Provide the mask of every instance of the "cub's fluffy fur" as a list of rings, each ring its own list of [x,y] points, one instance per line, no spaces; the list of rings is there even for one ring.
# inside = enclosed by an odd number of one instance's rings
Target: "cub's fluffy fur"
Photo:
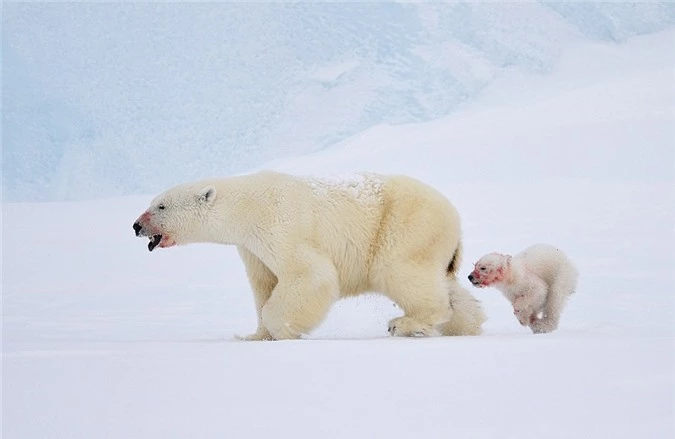
[[[513,306],[514,314],[521,325],[530,327],[534,333],[544,333],[554,331],[558,326],[560,317],[568,297],[576,290],[578,275],[577,271],[570,259],[561,251],[553,246],[545,244],[536,244],[513,256],[497,253],[490,253],[480,258],[468,278],[475,287],[487,287],[492,286],[500,290]]]

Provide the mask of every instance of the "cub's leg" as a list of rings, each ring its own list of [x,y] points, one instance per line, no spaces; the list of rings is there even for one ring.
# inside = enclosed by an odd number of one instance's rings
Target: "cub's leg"
[[[563,309],[569,296],[576,290],[578,275],[575,268],[568,266],[560,272],[553,282],[549,289],[544,308],[543,317],[532,324],[531,328],[534,333],[546,333],[551,332],[557,329]]]
[[[519,296],[514,300],[513,305],[513,312],[515,316],[519,322],[522,326],[529,326],[531,321],[532,321],[532,317],[536,317],[533,310],[532,305],[525,296]]]

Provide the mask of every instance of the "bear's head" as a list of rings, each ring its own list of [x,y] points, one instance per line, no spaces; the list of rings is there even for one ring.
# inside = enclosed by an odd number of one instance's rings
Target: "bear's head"
[[[149,238],[148,250],[152,251],[158,246],[162,248],[202,241],[205,227],[208,221],[211,209],[216,198],[216,189],[213,185],[205,184],[187,184],[174,187],[157,196],[151,203],[149,208],[134,222],[133,227],[136,236]]]
[[[476,287],[487,287],[503,281],[510,268],[512,256],[494,252],[481,257],[474,265],[474,269],[468,276],[469,281]]]

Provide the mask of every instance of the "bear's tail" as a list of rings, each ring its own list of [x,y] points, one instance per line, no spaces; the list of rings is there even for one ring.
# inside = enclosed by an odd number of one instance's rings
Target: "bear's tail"
[[[463,250],[462,242],[463,241],[459,240],[456,248],[452,258],[449,263],[447,269],[447,275],[449,278],[456,279],[458,274],[458,271],[460,267],[462,258]]]
[[[478,335],[482,334],[482,325],[487,319],[480,302],[471,295],[469,291],[461,286],[457,280],[448,280],[449,293],[450,319],[436,326],[436,328],[443,336]]]
[[[463,248],[461,240],[459,240],[452,258],[448,264],[447,271],[449,301],[449,305],[451,314],[449,320],[437,326],[437,330],[443,335],[447,336],[470,335],[480,335],[482,332],[482,325],[487,319],[481,305],[480,301],[473,297],[469,291],[461,286],[458,277],[458,272],[461,264],[463,252]]]

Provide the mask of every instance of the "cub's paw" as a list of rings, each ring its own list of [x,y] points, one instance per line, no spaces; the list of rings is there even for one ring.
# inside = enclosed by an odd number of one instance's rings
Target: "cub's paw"
[[[531,320],[530,313],[525,310],[520,310],[522,309],[515,308],[513,312],[515,316],[519,322],[522,326],[527,326],[530,324]]]
[[[541,334],[553,332],[557,329],[557,325],[549,320],[545,318],[536,321],[530,324],[531,331],[535,334]]]
[[[418,337],[435,335],[435,331],[432,325],[425,324],[421,323],[416,320],[409,317],[403,316],[391,320],[388,325],[388,333],[393,336],[414,337]]]

